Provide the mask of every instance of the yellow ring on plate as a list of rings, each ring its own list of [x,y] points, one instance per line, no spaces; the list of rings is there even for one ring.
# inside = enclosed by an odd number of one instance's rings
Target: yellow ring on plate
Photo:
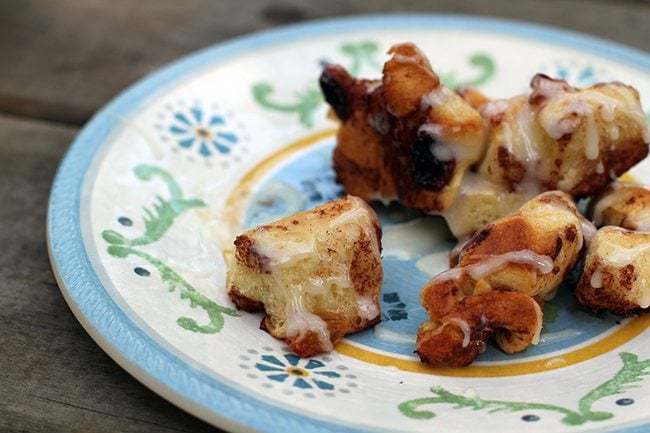
[[[371,351],[345,340],[336,345],[336,350],[340,353],[374,365],[391,366],[404,371],[444,376],[467,377],[496,377],[522,375],[553,370],[582,362],[613,350],[639,335],[650,326],[650,314],[632,319],[619,329],[599,340],[576,350],[535,360],[493,365],[473,365],[462,368],[434,368],[415,360],[404,359]],[[232,191],[225,204],[228,214],[238,222],[248,197],[257,181],[271,169],[287,157],[324,139],[335,135],[337,129],[328,129],[300,139],[267,157],[242,177],[239,183]],[[626,181],[632,177],[626,174]]]

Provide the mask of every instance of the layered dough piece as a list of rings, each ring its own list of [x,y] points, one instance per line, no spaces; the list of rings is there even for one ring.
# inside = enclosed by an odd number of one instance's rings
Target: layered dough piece
[[[479,169],[482,176],[511,190],[534,195],[542,191],[561,190],[576,198],[591,196],[599,192],[614,179],[647,156],[649,139],[644,114],[641,108],[638,92],[630,86],[615,82],[597,84],[584,89],[573,88],[564,81],[538,74],[532,79],[530,95],[517,96],[511,99],[491,102],[483,108],[482,112],[491,125],[486,156]]]
[[[485,134],[483,121],[479,113],[460,96],[443,86],[424,55],[412,43],[394,45],[388,53],[393,57],[384,64],[382,81],[359,80],[352,77],[340,66],[328,65],[321,74],[320,83],[326,99],[341,122],[334,154],[334,166],[339,180],[348,192],[369,200],[389,201],[397,199],[406,206],[432,213],[444,211],[456,197],[460,184],[467,169],[481,158],[484,150]]]
[[[603,226],[597,233],[588,251],[582,276],[576,291],[577,298],[585,306],[594,310],[608,310],[624,315],[650,306],[650,232],[650,190],[643,186],[630,182],[615,182],[602,194],[593,200],[590,206],[590,212],[596,226]]]
[[[265,311],[261,327],[277,338],[284,340],[297,355],[305,357],[328,351],[346,334],[359,331],[380,321],[379,292],[383,277],[381,258],[381,232],[376,213],[358,197],[348,196],[313,209],[256,228],[239,235],[234,242],[236,249],[227,274],[227,285],[230,297],[238,308],[248,311]]]
[[[613,226],[607,226],[599,229],[591,244],[586,257],[584,270],[576,291],[577,298],[584,305],[594,310],[609,310],[619,314],[625,315],[640,309],[648,309],[650,305],[650,233],[644,232],[637,232]]]
[[[518,352],[537,342],[542,324],[541,304],[550,297],[574,266],[585,243],[585,232],[592,233],[593,227],[579,213],[569,195],[558,191],[552,191],[540,195],[526,203],[515,213],[491,223],[474,235],[462,248],[455,266],[431,279],[422,289],[421,302],[431,319],[420,328],[417,338],[417,352],[424,361],[436,366],[462,366],[471,363],[485,348],[486,341],[494,334],[498,345],[507,353]]]
[[[597,194],[612,181],[647,156],[650,138],[637,91],[632,87],[616,82],[599,84],[583,89],[573,88],[564,81],[538,74],[531,80],[531,94],[485,103],[480,110],[488,125],[487,148],[485,156],[478,169],[478,173],[465,176],[458,199],[444,215],[456,237],[468,236],[489,221],[512,212],[527,200],[544,191],[560,190],[569,194],[575,199]],[[465,91],[464,96],[475,104],[480,103],[481,97]]]
[[[598,227],[607,225],[618,226],[631,230],[646,231],[650,231],[650,190],[644,186],[629,182],[616,182],[608,187],[600,196],[592,200],[590,207],[590,214],[594,223]]]

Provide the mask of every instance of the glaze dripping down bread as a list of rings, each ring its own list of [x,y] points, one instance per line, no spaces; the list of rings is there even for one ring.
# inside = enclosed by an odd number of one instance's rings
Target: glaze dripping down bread
[[[329,350],[346,334],[362,330],[380,320],[379,292],[383,277],[381,258],[381,232],[376,213],[362,200],[351,195],[313,209],[244,232],[235,239],[235,253],[229,266],[227,285],[230,297],[238,308],[253,312],[258,311],[266,312],[261,327],[275,337],[284,340],[297,355],[307,357]]]
[[[619,226],[631,230],[646,231],[650,231],[650,190],[644,186],[631,182],[616,182],[611,185],[600,195],[592,200],[589,213],[594,222],[598,227],[610,225],[615,226]]]
[[[583,272],[576,291],[577,299],[585,306],[593,310],[608,310],[623,315],[650,308],[650,190],[643,186],[632,182],[614,182],[603,194],[593,199],[590,205],[590,213],[596,225],[600,227],[587,252]]]
[[[517,211],[486,226],[467,241],[460,251],[455,266],[431,279],[421,290],[421,302],[431,318],[418,331],[416,350],[422,360],[435,366],[461,366],[469,364],[485,349],[487,341],[493,334],[498,345],[507,353],[519,352],[538,341],[542,323],[541,305],[555,294],[556,289],[575,265],[585,244],[585,231],[591,232],[591,226],[579,213],[569,195],[559,191],[552,191],[540,195],[526,203]]]
[[[598,230],[588,250],[582,275],[576,290],[576,296],[581,303],[592,310],[607,310],[624,315],[650,307],[650,233],[633,231],[618,227],[607,226]]]
[[[341,66],[327,65],[319,80],[326,99],[341,122],[333,160],[338,179],[348,191],[368,200],[397,201],[408,207],[444,216],[453,234],[459,239],[464,239],[486,224],[512,212],[539,193],[551,190],[562,190],[576,199],[599,193],[613,180],[647,156],[649,136],[638,93],[634,88],[617,82],[597,84],[584,89],[575,88],[562,81],[538,74],[531,80],[531,93],[492,101],[474,89],[454,92],[442,85],[423,53],[411,43],[394,45],[389,51],[391,58],[385,63],[381,80],[354,79]]]

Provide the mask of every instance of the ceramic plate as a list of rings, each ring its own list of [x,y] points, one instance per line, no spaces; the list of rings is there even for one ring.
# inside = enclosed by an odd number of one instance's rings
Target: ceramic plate
[[[491,96],[508,96],[527,91],[529,79],[540,71],[582,87],[602,80],[619,80],[636,86],[645,101],[650,101],[650,56],[609,42],[535,25],[465,17],[437,16],[372,16],[310,23],[252,35],[204,50],[167,67],[136,84],[100,111],[78,136],[61,165],[50,197],[48,227],[51,262],[63,293],[74,314],[103,349],[135,377],[173,403],[215,425],[237,432],[362,432],[582,432],[586,431],[647,432],[650,424],[650,315],[627,318],[587,313],[575,304],[570,287],[563,287],[557,297],[544,308],[545,322],[540,344],[512,357],[492,347],[469,368],[439,370],[422,365],[413,354],[415,331],[426,316],[418,301],[420,285],[445,267],[452,243],[441,219],[419,215],[396,206],[375,206],[384,226],[382,321],[378,326],[344,339],[332,354],[299,360],[281,343],[259,329],[260,315],[237,312],[227,297],[222,249],[228,247],[236,231],[334,199],[343,193],[330,166],[336,124],[330,120],[316,81],[323,62],[338,62],[363,77],[378,77],[389,45],[412,40],[424,50],[447,85],[472,84]],[[650,182],[650,163],[645,162],[632,170],[632,175]]]

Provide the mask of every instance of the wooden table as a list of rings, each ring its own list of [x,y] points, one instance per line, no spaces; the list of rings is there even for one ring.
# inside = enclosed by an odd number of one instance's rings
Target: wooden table
[[[58,163],[71,140],[91,115],[119,91],[145,74],[182,55],[233,36],[296,21],[336,15],[386,11],[410,11],[445,12],[490,15],[552,24],[598,35],[650,51],[650,4],[642,1],[497,0],[447,0],[348,2],[339,0],[319,1],[165,0],[0,0],[0,199],[0,414],[0,432],[140,432],[169,431],[196,432],[217,431],[173,406],[134,380],[97,347],[68,310],[50,270],[45,239],[45,215],[49,188]]]

